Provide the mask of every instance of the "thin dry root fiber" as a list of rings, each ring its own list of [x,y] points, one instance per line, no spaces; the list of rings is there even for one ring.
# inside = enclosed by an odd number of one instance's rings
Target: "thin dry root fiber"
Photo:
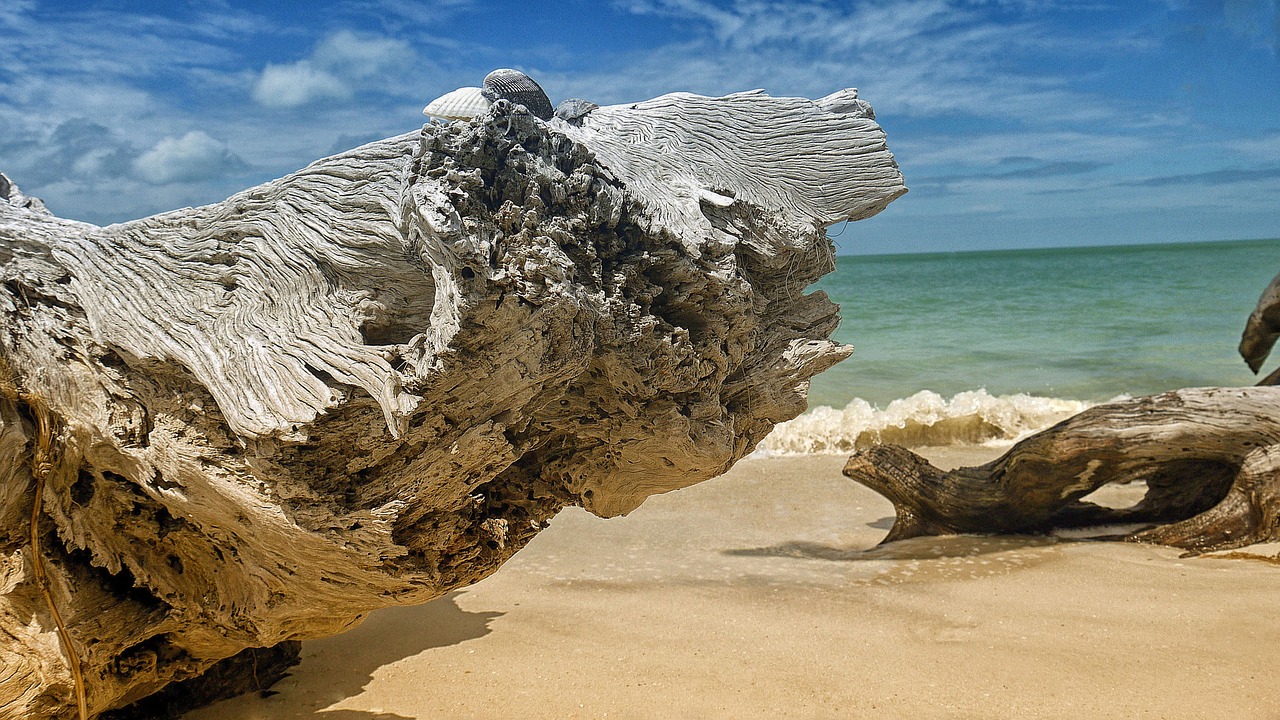
[[[27,408],[36,425],[35,447],[32,456],[31,471],[34,483],[29,531],[29,540],[34,578],[52,618],[73,681],[77,712],[80,720],[88,720],[89,716],[84,678],[79,657],[50,588],[44,565],[41,543],[40,519],[42,514],[43,496],[46,481],[53,473],[57,459],[55,447],[56,424],[46,406],[38,396],[22,392],[6,359],[0,357],[0,397]]]

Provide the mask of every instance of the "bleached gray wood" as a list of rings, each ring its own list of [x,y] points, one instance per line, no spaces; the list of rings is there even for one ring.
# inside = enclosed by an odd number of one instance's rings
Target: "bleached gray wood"
[[[701,206],[708,204],[721,206],[732,199],[777,213],[779,218],[795,225],[792,231],[805,234],[842,220],[855,220],[875,215],[906,190],[869,104],[858,98],[857,89],[846,89],[816,101],[799,98],[768,98],[759,90],[714,99],[680,92],[641,103],[595,109],[576,125],[558,119],[553,121],[563,132],[587,145],[641,198],[649,224],[676,232],[693,254],[711,237],[719,237]],[[740,242],[735,236],[724,242]]]
[[[626,513],[649,496],[718,476],[777,424],[803,411],[809,378],[852,351],[828,339],[838,321],[834,304],[804,288],[834,265],[824,224],[875,214],[906,189],[868,106],[849,91],[818,101],[741,94],[718,99],[679,94],[636,105],[595,109],[577,128],[555,119],[546,124],[503,101],[472,122],[437,125],[354,149],[218,203],[106,227],[68,221],[0,200],[0,346],[12,390],[0,403],[0,629],[0,718],[72,716],[73,688],[48,610],[33,586],[30,529],[36,420],[52,419],[54,461],[45,467],[40,557],[85,674],[88,705],[94,713],[128,704],[248,648],[339,633],[376,607],[428,600],[493,572],[565,506],[580,505],[603,516]]]

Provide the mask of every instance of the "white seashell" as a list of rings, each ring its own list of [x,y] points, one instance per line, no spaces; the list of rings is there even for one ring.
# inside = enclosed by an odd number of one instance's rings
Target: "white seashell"
[[[434,100],[424,108],[423,114],[429,117],[435,117],[450,120],[468,120],[487,111],[492,104],[490,100],[484,97],[482,89],[477,87],[463,87],[450,92]]]

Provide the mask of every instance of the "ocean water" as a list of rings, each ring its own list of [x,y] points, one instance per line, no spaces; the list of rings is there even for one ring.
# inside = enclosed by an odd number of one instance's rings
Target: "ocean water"
[[[815,284],[841,306],[842,323],[834,338],[856,347],[852,357],[812,380],[808,413],[779,427],[762,445],[763,453],[844,452],[879,441],[921,446],[960,443],[1006,444],[1099,402],[1184,387],[1252,385],[1256,380],[1235,351],[1244,324],[1262,291],[1280,269],[1280,240],[880,256],[841,256],[835,271]]]

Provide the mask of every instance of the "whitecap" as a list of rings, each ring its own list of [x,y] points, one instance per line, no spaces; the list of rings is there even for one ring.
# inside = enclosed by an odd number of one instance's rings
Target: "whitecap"
[[[781,423],[757,447],[755,455],[842,454],[877,444],[895,444],[909,447],[983,444],[993,446],[1003,446],[1062,421],[1090,406],[1087,402],[1022,394],[992,396],[984,389],[958,393],[949,400],[935,392],[925,390],[906,398],[893,400],[883,410],[858,397],[841,410],[821,405],[790,421]]]

